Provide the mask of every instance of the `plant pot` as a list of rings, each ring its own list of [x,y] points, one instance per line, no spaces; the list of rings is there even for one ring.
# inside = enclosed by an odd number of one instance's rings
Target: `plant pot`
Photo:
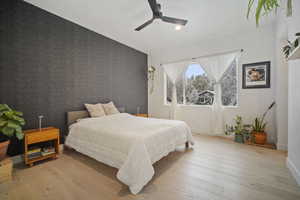
[[[9,145],[10,141],[8,140],[9,141],[1,142],[0,145],[0,161],[4,159],[6,157],[8,145]]]
[[[240,134],[235,134],[235,142],[240,143],[244,143],[244,136]]]
[[[262,145],[266,144],[267,140],[267,134],[264,132],[253,132],[254,137],[254,141],[256,144],[260,144]]]

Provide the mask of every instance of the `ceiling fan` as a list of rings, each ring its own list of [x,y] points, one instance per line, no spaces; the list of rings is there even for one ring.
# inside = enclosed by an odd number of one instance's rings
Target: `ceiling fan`
[[[175,18],[171,17],[163,16],[163,13],[161,11],[161,5],[156,2],[156,0],[148,0],[148,2],[150,6],[153,13],[153,15],[152,19],[149,20],[140,26],[135,29],[135,31],[139,31],[152,23],[154,20],[159,19],[165,22],[179,25],[183,26],[187,24],[188,21],[187,20]]]

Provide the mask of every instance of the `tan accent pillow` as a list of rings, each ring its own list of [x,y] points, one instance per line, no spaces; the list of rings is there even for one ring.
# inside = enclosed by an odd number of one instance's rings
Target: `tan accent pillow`
[[[102,104],[103,107],[106,114],[107,115],[117,114],[120,113],[116,107],[115,106],[113,102],[110,102],[106,104]]]
[[[106,115],[104,110],[102,106],[103,105],[99,103],[97,104],[84,104],[89,113],[90,116],[93,117],[102,117]]]

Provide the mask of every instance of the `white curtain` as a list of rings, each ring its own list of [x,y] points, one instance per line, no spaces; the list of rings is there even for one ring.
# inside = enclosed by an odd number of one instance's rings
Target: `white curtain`
[[[197,59],[196,62],[200,64],[205,70],[208,75],[209,76],[214,80],[215,84],[214,86],[215,96],[214,102],[212,106],[212,116],[211,120],[212,130],[213,134],[217,135],[221,135],[224,134],[224,129],[223,110],[222,101],[221,96],[222,98],[221,84],[220,82],[223,76],[226,71],[231,65],[232,63],[237,57],[241,53],[237,52],[235,53],[225,54],[217,56],[208,57],[202,58]]]
[[[188,62],[179,62],[181,63],[177,63],[165,64],[164,63],[163,68],[169,79],[172,83],[173,84],[172,93],[172,100],[170,110],[170,119],[176,119],[177,111],[177,97],[176,84],[178,81],[178,80],[182,79],[183,75],[182,77],[183,74],[186,70],[188,66]]]

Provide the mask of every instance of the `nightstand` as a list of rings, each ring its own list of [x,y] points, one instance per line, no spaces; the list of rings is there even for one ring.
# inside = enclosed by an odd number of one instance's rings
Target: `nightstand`
[[[31,166],[36,162],[39,161],[50,158],[56,158],[59,153],[59,129],[52,127],[47,127],[49,128],[44,128],[41,130],[37,129],[29,130],[24,131],[24,156],[25,164]],[[52,147],[54,151],[52,152],[43,152],[41,150],[36,152],[37,153],[41,152],[40,154],[35,154],[35,156],[33,157],[30,156],[34,154],[30,154],[30,149],[29,147],[33,145],[38,145],[47,142],[53,142],[53,146]]]
[[[150,116],[147,114],[134,114],[135,116],[148,118]]]

